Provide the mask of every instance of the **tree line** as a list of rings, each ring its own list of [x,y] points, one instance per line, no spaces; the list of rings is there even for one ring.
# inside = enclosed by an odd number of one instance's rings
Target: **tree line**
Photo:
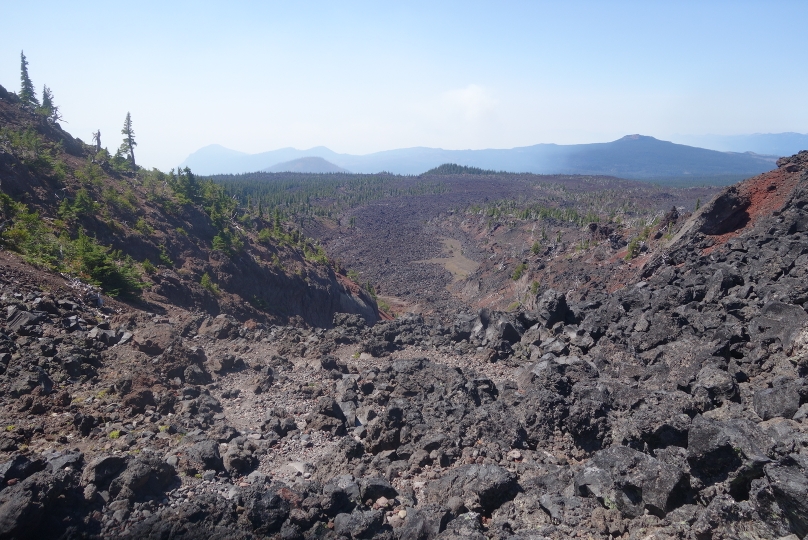
[[[63,121],[59,108],[54,102],[54,97],[52,91],[47,85],[43,85],[41,103],[38,97],[28,71],[28,62],[23,50],[21,52],[21,86],[18,96],[24,106],[34,111],[52,123]],[[126,161],[131,171],[137,171],[134,153],[134,148],[137,144],[131,118],[131,114],[127,112],[121,133],[125,136],[115,155],[115,159]],[[100,129],[93,134],[93,141],[96,145],[96,151],[102,151]]]

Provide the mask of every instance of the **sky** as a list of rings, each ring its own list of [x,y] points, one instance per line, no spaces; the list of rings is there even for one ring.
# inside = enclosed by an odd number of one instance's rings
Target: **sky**
[[[635,132],[673,141],[679,135],[808,132],[808,71],[804,66],[804,21],[808,19],[808,1],[536,1],[280,2],[258,1],[84,2],[0,0],[4,28],[0,40],[0,86],[19,92],[21,49],[29,61],[29,74],[40,95],[43,83],[50,86],[70,133],[86,141],[100,128],[104,146],[117,149],[126,112],[131,112],[137,142],[136,157],[139,165],[169,170],[199,148],[213,143],[251,154],[290,146],[302,149],[323,145],[337,152],[359,154],[404,147],[425,146],[453,149],[507,148],[544,143],[572,144],[609,141]]]

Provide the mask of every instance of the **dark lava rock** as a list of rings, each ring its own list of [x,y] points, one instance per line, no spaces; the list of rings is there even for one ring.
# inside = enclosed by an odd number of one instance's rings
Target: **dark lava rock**
[[[184,450],[185,458],[183,468],[186,472],[192,475],[207,470],[221,471],[225,469],[219,451],[219,444],[211,440],[204,440],[196,443]]]
[[[82,474],[82,484],[93,484],[100,485],[105,483],[118,474],[126,465],[126,458],[122,456],[102,456],[89,463],[85,468]]]
[[[19,455],[14,455],[11,460],[5,462],[0,465],[0,485],[4,484],[13,479],[23,480],[34,473],[45,469],[46,464],[44,460],[40,459],[31,460],[27,456]]]
[[[751,480],[762,476],[763,467],[772,461],[770,457],[775,442],[750,421],[742,419],[723,421],[711,419],[698,415],[693,420],[688,438],[688,450],[687,457],[692,473],[706,484],[728,482],[730,491],[736,499],[747,498]]]
[[[338,514],[334,519],[334,532],[341,537],[354,538],[371,538],[376,537],[384,525],[384,513],[380,510],[373,510],[361,511],[357,510],[349,514],[344,513]]]
[[[755,412],[765,421],[777,417],[792,418],[800,406],[800,397],[799,386],[792,384],[783,384],[772,388],[759,390],[755,392],[753,400]]]
[[[655,515],[662,516],[684,503],[687,489],[684,472],[678,468],[635,450],[622,446],[616,446],[598,452],[587,462],[584,469],[575,476],[575,488],[579,495],[596,497],[606,508],[616,508],[626,517],[632,518],[642,515],[646,510]]]
[[[801,455],[793,455],[785,458],[779,462],[766,465],[764,471],[778,506],[786,516],[793,530],[801,539],[808,534],[808,478],[805,473],[808,469],[808,459]]]
[[[365,501],[369,500],[374,501],[381,497],[385,497],[388,499],[393,499],[399,494],[388,481],[382,478],[374,477],[369,478],[365,478],[360,481],[360,486],[361,500]]]
[[[462,501],[465,508],[471,511],[479,511],[489,513],[511,498],[516,495],[517,484],[515,475],[502,467],[495,465],[478,465],[464,465],[451,470],[439,479],[429,483],[425,490],[425,497],[427,501],[439,504],[444,503],[451,497],[459,497]]]
[[[39,471],[20,482],[3,490],[0,494],[0,538],[17,539],[40,538],[38,531],[49,511],[55,504],[57,498],[65,488],[67,477],[63,472],[55,475],[45,471]]]

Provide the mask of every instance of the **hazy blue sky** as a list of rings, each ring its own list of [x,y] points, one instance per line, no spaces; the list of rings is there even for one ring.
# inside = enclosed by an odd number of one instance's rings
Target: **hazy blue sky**
[[[49,84],[71,133],[89,142],[93,130],[101,128],[104,146],[117,148],[126,111],[133,115],[139,164],[168,169],[202,146],[215,143],[250,153],[290,146],[301,148],[323,145],[339,152],[364,153],[409,146],[430,146],[450,149],[524,146],[544,142],[575,143],[608,141],[633,132],[670,140],[677,134],[737,134],[759,132],[808,131],[808,71],[805,67],[805,22],[808,18],[808,2],[681,1],[429,2],[110,2],[0,0],[3,28],[0,40],[0,85],[19,91],[19,50],[25,50],[36,91]]]

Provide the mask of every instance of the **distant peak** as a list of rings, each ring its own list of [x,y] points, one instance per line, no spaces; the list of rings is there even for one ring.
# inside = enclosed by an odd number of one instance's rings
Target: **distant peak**
[[[622,140],[658,140],[653,137],[639,134],[630,134],[632,135],[627,135],[618,140],[624,141]]]

